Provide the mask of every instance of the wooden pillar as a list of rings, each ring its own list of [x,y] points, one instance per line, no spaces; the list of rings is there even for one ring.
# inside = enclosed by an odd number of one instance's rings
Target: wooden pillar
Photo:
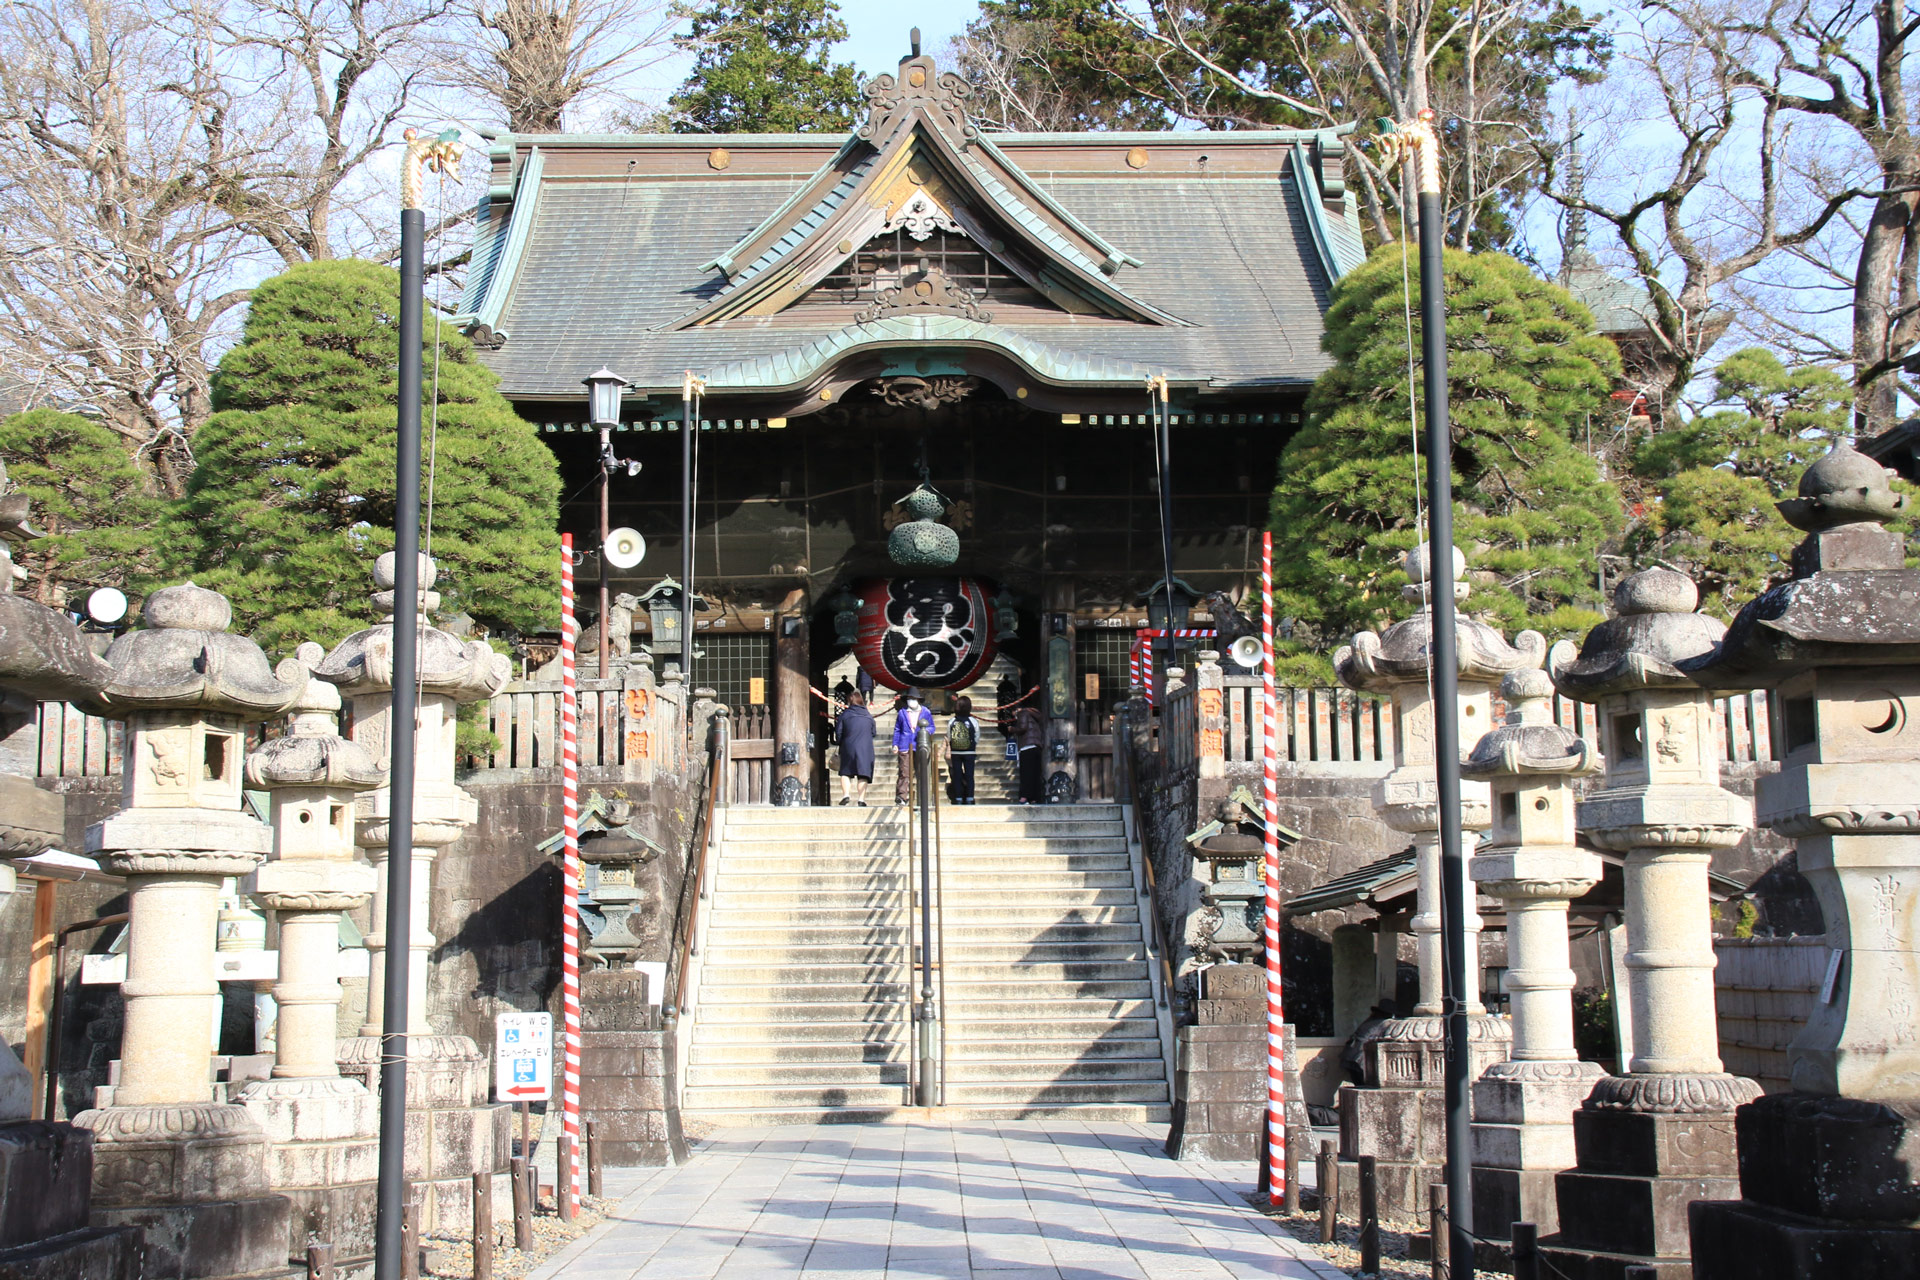
[[[775,619],[773,712],[775,720],[775,770],[772,796],[778,803],[782,786],[787,778],[796,779],[801,789],[799,803],[808,803],[807,785],[811,775],[811,757],[807,737],[811,716],[807,600],[805,588],[793,588],[781,602]]]
[[[1072,578],[1054,577],[1047,584],[1044,596],[1046,607],[1041,620],[1044,640],[1042,654],[1044,687],[1039,695],[1047,725],[1046,757],[1043,762],[1043,777],[1050,779],[1056,773],[1063,773],[1073,782],[1072,797],[1082,797],[1075,752],[1077,688],[1074,611],[1075,591]],[[1056,743],[1065,745],[1065,760],[1056,760]],[[1056,631],[1054,625],[1056,618],[1065,624]]]
[[[48,1043],[49,1023],[54,984],[58,979],[55,969],[55,913],[57,881],[34,880],[32,912],[30,963],[27,985],[24,1066],[33,1088],[31,1118],[52,1119],[44,1113],[46,1092],[43,1074],[52,1058],[52,1051]]]

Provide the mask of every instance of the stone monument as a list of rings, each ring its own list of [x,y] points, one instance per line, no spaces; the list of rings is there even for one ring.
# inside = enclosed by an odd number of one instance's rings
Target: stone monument
[[[1787,519],[1808,534],[1792,556],[1795,579],[1764,594],[1739,612],[1718,652],[1687,670],[1716,689],[1767,688],[1781,771],[1758,780],[1758,821],[1797,841],[1798,864],[1819,898],[1832,957],[1812,1015],[1788,1050],[1791,1090],[1751,1101],[1737,1112],[1740,1200],[1691,1205],[1694,1275],[1701,1280],[1774,1280],[1777,1276],[1920,1276],[1920,725],[1920,570],[1907,569],[1902,537],[1880,525],[1904,506],[1879,465],[1842,443],[1802,476],[1798,499],[1779,504]]]
[[[140,1233],[130,1228],[97,1228],[90,1224],[94,1134],[71,1123],[30,1119],[35,1082],[7,1044],[0,1042],[0,1274],[27,1280],[136,1280],[141,1262]],[[113,678],[112,669],[94,655],[70,619],[13,593],[17,575],[8,546],[40,535],[29,524],[27,498],[9,490],[4,468],[0,466],[0,744],[17,733],[32,737],[39,699],[91,698]],[[60,843],[64,830],[63,797],[33,785],[30,758],[17,774],[6,752],[0,750],[0,855],[30,857]],[[0,894],[13,892],[14,869],[0,862]]]
[[[1504,902],[1513,1041],[1509,1058],[1488,1068],[1473,1086],[1474,1117],[1473,1230],[1485,1240],[1506,1241],[1516,1221],[1533,1222],[1545,1234],[1557,1229],[1554,1174],[1575,1164],[1572,1116],[1603,1072],[1598,1064],[1579,1061],[1574,1045],[1568,904],[1598,883],[1603,868],[1597,855],[1575,847],[1574,778],[1599,771],[1599,761],[1587,742],[1551,721],[1552,683],[1544,671],[1531,667],[1508,674],[1501,686],[1509,707],[1506,723],[1481,738],[1461,772],[1490,783],[1494,827],[1470,863],[1470,874],[1484,891]]]
[[[190,583],[155,591],[144,604],[145,628],[119,636],[105,656],[114,676],[98,698],[106,711],[127,721],[122,809],[87,830],[86,850],[127,880],[130,922],[120,1072],[105,1104],[74,1119],[95,1134],[94,1223],[144,1228],[148,1278],[283,1275],[288,1261],[290,1203],[269,1189],[266,1132],[245,1107],[212,1101],[210,1028],[219,994],[213,962],[221,879],[250,873],[272,846],[271,830],[242,811],[244,727],[283,713],[299,695],[304,681],[281,682],[253,641],[227,632],[232,612],[225,597]]]
[[[1577,827],[1595,845],[1624,853],[1627,993],[1632,1038],[1627,1075],[1601,1077],[1573,1119],[1578,1168],[1556,1176],[1559,1232],[1541,1242],[1549,1263],[1570,1280],[1619,1280],[1628,1265],[1652,1266],[1664,1280],[1690,1277],[1686,1203],[1694,1199],[1731,1198],[1734,1187],[1733,1111],[1760,1092],[1754,1082],[1725,1073],[1718,1052],[1708,874],[1712,853],[1737,844],[1750,824],[1750,804],[1719,785],[1721,756],[1712,698],[1683,672],[1682,665],[1712,652],[1726,628],[1697,611],[1698,589],[1681,573],[1656,567],[1623,579],[1614,596],[1615,617],[1591,630],[1576,655],[1570,642],[1554,646],[1551,666],[1561,693],[1596,705],[1606,765],[1602,786],[1577,805]]]
[[[429,928],[433,858],[477,820],[477,802],[454,782],[457,705],[492,696],[510,676],[510,662],[480,641],[465,641],[423,622],[418,637],[418,703],[413,820],[408,986],[408,1177],[425,1190],[424,1229],[470,1221],[472,1172],[504,1169],[510,1156],[510,1108],[486,1104],[491,1084],[487,1058],[469,1037],[434,1033],[428,1019],[427,980],[435,938]],[[387,552],[374,564],[374,605],[385,614],[379,624],[348,636],[314,670],[315,677],[335,685],[352,701],[352,739],[384,766],[390,758],[393,660],[394,555]],[[341,1070],[378,1094],[386,954],[396,941],[385,936],[385,873],[390,842],[391,790],[384,787],[360,793],[357,802],[357,839],[377,874],[372,924],[366,939],[370,954],[367,1020],[359,1036],[339,1044]],[[419,579],[423,619],[439,607],[434,561],[422,555]]]
[[[1437,709],[1429,682],[1432,630],[1429,547],[1423,543],[1405,556],[1406,598],[1421,605],[1420,611],[1379,634],[1361,632],[1335,655],[1335,674],[1348,687],[1389,697],[1395,714],[1394,768],[1377,786],[1374,803],[1386,825],[1413,837],[1417,869],[1417,907],[1412,923],[1418,957],[1419,999],[1413,1012],[1380,1023],[1364,1046],[1365,1087],[1343,1086],[1340,1096],[1342,1160],[1372,1154],[1377,1162],[1382,1213],[1406,1219],[1426,1212],[1427,1184],[1440,1178],[1444,1152],[1443,1097],[1445,1049],[1442,999],[1440,826],[1435,733]],[[1457,619],[1459,690],[1457,713],[1461,748],[1468,751],[1490,727],[1492,686],[1508,672],[1540,665],[1547,645],[1538,632],[1522,631],[1511,646],[1492,627],[1464,615]],[[1469,1021],[1471,1079],[1506,1056],[1512,1033],[1505,1019],[1487,1014],[1479,992],[1481,922],[1470,894],[1463,906],[1469,990],[1463,994]],[[1462,780],[1461,821],[1467,844],[1491,822],[1487,783]],[[1454,548],[1456,579],[1464,573],[1465,558]],[[1456,581],[1456,599],[1464,599],[1469,587]]]
[[[277,669],[283,681],[305,684],[285,735],[266,742],[246,759],[247,782],[270,793],[274,857],[256,872],[254,899],[279,915],[279,970],[272,992],[278,1005],[277,1058],[270,1079],[248,1085],[238,1100],[260,1121],[272,1144],[268,1156],[269,1184],[293,1202],[289,1255],[301,1258],[310,1243],[332,1243],[338,1264],[353,1265],[372,1257],[376,1211],[378,1111],[374,1096],[362,1083],[342,1077],[336,1063],[337,1023],[342,990],[337,974],[340,915],[365,904],[374,894],[374,871],[355,857],[356,795],[382,785],[386,775],[364,748],[337,735],[340,694],[330,683],[307,679],[325,652],[310,642]]]

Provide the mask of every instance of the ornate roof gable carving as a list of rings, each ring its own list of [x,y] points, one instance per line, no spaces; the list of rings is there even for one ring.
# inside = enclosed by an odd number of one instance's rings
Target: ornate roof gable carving
[[[895,75],[877,77],[870,83],[868,116],[843,150],[755,230],[707,265],[728,275],[727,284],[697,309],[664,327],[683,330],[740,317],[778,314],[800,301],[877,237],[899,228],[918,241],[940,231],[964,236],[1062,311],[1179,327],[1187,322],[1129,295],[1112,278],[1122,267],[1140,263],[1075,219],[986,139],[966,111],[973,88],[957,76],[942,73],[916,47]]]

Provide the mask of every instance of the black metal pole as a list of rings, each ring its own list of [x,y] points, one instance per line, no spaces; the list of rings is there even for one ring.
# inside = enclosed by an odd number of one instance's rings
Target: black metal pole
[[[408,998],[411,931],[411,858],[418,664],[423,270],[424,213],[404,207],[401,214],[401,275],[395,528],[395,587],[390,748],[390,813],[386,894],[384,994],[375,1267],[376,1280],[399,1280],[403,1263]]]
[[[694,551],[692,471],[693,449],[693,433],[696,428],[691,380],[689,374],[689,383],[683,398],[683,419],[681,436],[682,486],[681,520],[683,609],[682,614],[681,658],[682,686],[687,698],[691,700],[694,618],[693,565]]]
[[[932,966],[932,911],[930,814],[932,741],[931,729],[923,724],[916,726],[915,779],[919,805],[921,863],[920,870],[922,947],[919,1106],[933,1107],[937,1096],[934,1075],[934,1018]]]
[[[1177,627],[1174,609],[1172,550],[1173,515],[1170,434],[1170,397],[1163,379],[1157,383],[1158,391],[1154,404],[1155,414],[1154,435],[1158,469],[1166,612],[1166,629],[1170,631]],[[1164,656],[1154,664],[1148,675],[1150,687],[1164,680],[1164,669],[1171,663],[1175,642],[1170,635],[1155,642]]]
[[[610,529],[609,506],[610,474],[608,460],[611,456],[610,429],[603,425],[600,429],[600,457],[598,546],[598,608],[600,639],[598,650],[598,677],[605,680],[610,674],[611,633],[609,623],[610,611],[610,578],[606,550]]]
[[[1446,313],[1442,256],[1443,212],[1433,135],[1428,131],[1419,150],[1419,233],[1426,456],[1427,461],[1433,680],[1441,861],[1443,988],[1445,1039],[1446,1174],[1450,1255],[1455,1264],[1454,1280],[1473,1280],[1470,1090],[1464,918],[1466,870],[1462,839],[1458,683],[1454,597],[1451,456],[1445,325]]]

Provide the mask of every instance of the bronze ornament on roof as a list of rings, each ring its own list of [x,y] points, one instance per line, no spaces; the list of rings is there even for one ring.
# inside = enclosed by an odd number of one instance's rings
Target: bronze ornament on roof
[[[958,75],[939,72],[933,57],[920,55],[916,28],[912,54],[900,64],[898,75],[880,74],[867,81],[868,114],[858,131],[858,137],[877,144],[886,141],[918,112],[927,115],[952,134],[972,142],[980,133],[968,110],[968,102],[974,95],[974,87]]]
[[[855,315],[855,322],[864,324],[901,312],[933,311],[960,315],[966,319],[984,323],[992,322],[992,314],[978,307],[978,295],[972,290],[958,284],[942,270],[922,258],[916,272],[903,278],[899,286],[880,290],[872,304]]]

